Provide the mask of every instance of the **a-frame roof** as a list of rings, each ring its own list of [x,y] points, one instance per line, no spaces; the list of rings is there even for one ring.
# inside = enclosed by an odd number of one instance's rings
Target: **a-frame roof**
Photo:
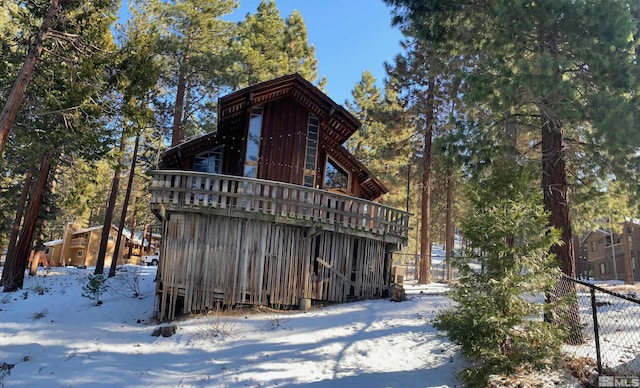
[[[237,116],[244,114],[249,106],[256,106],[271,101],[288,96],[307,108],[322,122],[326,123],[325,135],[335,143],[342,144],[361,126],[360,122],[349,112],[345,108],[338,104],[299,74],[295,73],[257,84],[234,92],[219,99],[219,123]]]
[[[289,97],[303,106],[319,119],[322,128],[320,136],[326,152],[344,167],[359,176],[361,182],[360,187],[368,198],[377,198],[389,191],[369,170],[344,148],[343,143],[362,125],[353,115],[300,75],[295,73],[259,83],[231,93],[219,99],[218,108],[218,130],[178,145],[164,152],[161,156],[160,169],[168,165],[178,165],[177,161],[181,159],[183,154],[193,154],[220,144],[221,140],[218,135],[222,127],[236,120],[240,120],[252,106],[258,106],[282,98]]]

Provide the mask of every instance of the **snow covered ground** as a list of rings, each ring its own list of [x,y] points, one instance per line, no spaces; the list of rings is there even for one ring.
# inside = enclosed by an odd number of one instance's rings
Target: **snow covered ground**
[[[457,347],[431,325],[432,317],[452,302],[445,296],[447,286],[436,283],[426,286],[407,285],[407,301],[398,303],[387,300],[370,300],[318,308],[307,311],[277,312],[265,309],[237,310],[229,313],[190,317],[175,322],[178,331],[171,337],[155,337],[150,334],[161,325],[153,321],[155,267],[123,266],[109,283],[112,288],[102,297],[103,305],[96,306],[95,301],[82,297],[82,288],[93,269],[60,268],[40,269],[36,276],[26,278],[24,290],[13,293],[0,293],[0,387],[295,387],[461,387],[456,375],[466,364]],[[534,384],[520,386],[578,387],[565,371],[540,374],[528,379]],[[137,275],[140,297],[132,299],[134,279]]]
[[[631,376],[640,374],[640,331],[638,327],[640,320],[640,304],[632,302],[596,290],[596,304],[600,342],[601,362],[606,373]],[[595,337],[590,293],[586,287],[577,287],[577,294],[581,323],[583,327],[584,343],[578,346],[565,346],[564,351],[568,354],[578,357],[588,357],[596,360]],[[640,289],[639,285],[624,285],[624,281],[590,281],[598,286],[635,299]]]
[[[444,294],[446,287],[438,283],[425,287],[408,287],[409,301],[399,303],[383,300],[372,300],[313,309],[307,312],[237,311],[230,315],[211,314],[177,321],[177,333],[170,337],[154,337],[150,334],[161,325],[152,321],[156,267],[125,266],[110,283],[112,288],[102,298],[103,304],[97,307],[92,300],[82,297],[81,289],[92,269],[60,268],[39,271],[35,277],[26,278],[24,290],[14,293],[0,294],[0,365],[5,365],[0,371],[0,387],[118,387],[154,386],[162,387],[267,387],[304,385],[314,387],[459,387],[455,374],[466,365],[456,346],[429,324],[435,313],[451,303]],[[131,298],[131,282],[136,271],[139,275],[141,298]]]

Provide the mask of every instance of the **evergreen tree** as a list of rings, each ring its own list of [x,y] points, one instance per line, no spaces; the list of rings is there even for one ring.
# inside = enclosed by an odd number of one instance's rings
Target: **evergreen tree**
[[[125,191],[117,237],[109,273],[109,278],[115,276],[118,254],[125,222],[136,160],[140,135],[145,128],[154,126],[154,115],[150,106],[151,102],[159,94],[156,87],[161,71],[161,67],[156,58],[157,48],[153,33],[149,29],[148,21],[140,13],[135,13],[122,32],[122,46],[119,59],[118,71],[115,77],[120,103],[120,119],[122,126],[120,145],[110,191],[108,204],[106,208],[95,270],[95,274],[103,274],[109,234],[113,223],[115,208],[120,188],[119,184],[123,167],[128,137],[135,133],[136,139],[132,159],[130,176]]]
[[[388,66],[388,71],[397,81],[397,85],[406,108],[409,125],[414,128],[416,141],[420,148],[416,153],[422,175],[419,186],[421,190],[420,209],[421,226],[420,231],[420,252],[419,283],[431,283],[431,247],[433,240],[431,235],[432,223],[432,196],[434,180],[432,176],[434,153],[439,150],[433,148],[433,139],[447,130],[451,103],[458,99],[458,80],[455,73],[458,58],[435,46],[429,46],[412,36],[412,32],[408,30],[403,32],[408,38],[402,43],[406,53],[396,56],[394,66]]]
[[[274,1],[262,0],[255,14],[247,14],[244,20],[238,23],[238,33],[232,44],[237,60],[234,69],[236,76],[233,87],[237,88],[244,87],[281,76],[297,72],[312,83],[318,80],[318,62],[315,56],[315,49],[313,45],[309,45],[306,28],[302,15],[296,10],[287,18],[283,19]],[[326,82],[323,78],[319,83],[320,88]]]
[[[550,365],[559,358],[564,330],[542,319],[544,315],[558,308],[562,301],[544,303],[545,292],[553,287],[560,274],[555,257],[548,253],[550,246],[557,243],[560,234],[558,230],[547,227],[547,215],[543,209],[536,168],[529,162],[508,157],[500,159],[493,157],[494,161],[469,183],[466,192],[470,202],[470,208],[461,226],[462,235],[470,242],[465,255],[473,258],[473,262],[458,257],[455,262],[462,275],[458,286],[452,294],[457,306],[439,314],[436,320],[436,327],[447,332],[449,338],[461,345],[463,353],[473,364],[462,373],[469,386],[485,387],[490,374],[502,373],[511,374],[521,367],[539,369]]]
[[[353,101],[346,104],[349,111],[363,124],[346,142],[346,146],[354,156],[366,166],[378,178],[386,185],[390,192],[385,197],[385,202],[394,207],[404,208],[407,200],[406,187],[407,176],[405,172],[414,156],[411,142],[413,133],[408,129],[404,120],[404,109],[392,85],[388,81],[383,92],[376,85],[376,79],[370,71],[364,71],[361,81],[357,83],[352,91]]]
[[[30,193],[25,199],[29,204],[19,204],[27,210],[24,216],[17,214],[16,221],[22,225],[19,239],[13,255],[7,258],[7,264],[3,273],[4,292],[21,288],[30,249],[43,247],[41,240],[47,228],[45,221],[53,216],[51,212],[55,209],[52,195],[55,186],[51,183],[55,176],[49,173],[65,165],[69,159],[78,156],[90,159],[101,157],[110,144],[108,138],[110,129],[103,120],[104,106],[110,102],[108,98],[106,70],[112,43],[109,27],[115,17],[116,3],[99,1],[80,7],[74,2],[65,2],[51,25],[47,39],[42,42],[46,55],[42,56],[30,76],[31,81],[24,95],[26,103],[22,105],[8,140],[12,146],[10,152],[18,157],[3,159],[3,167],[13,167],[19,159],[24,166],[41,165],[40,169],[31,180],[25,180],[24,187]],[[38,18],[45,14],[48,8],[29,3],[28,6],[16,8],[12,16],[21,35],[27,37],[39,30]],[[15,45],[16,57],[22,48]]]
[[[513,3],[505,1],[457,2],[442,1],[384,0],[395,7],[395,23],[414,33],[426,45],[440,48],[474,60],[460,70],[469,89],[465,95],[471,105],[481,105],[492,114],[494,123],[508,123],[524,131],[537,130],[545,208],[549,211],[549,225],[562,231],[562,243],[554,245],[551,250],[558,258],[563,271],[571,276],[575,274],[569,194],[568,155],[583,153],[599,162],[608,156],[619,178],[634,169],[640,137],[634,127],[637,85],[635,53],[635,40],[638,22],[632,17],[637,5],[624,1],[546,1]],[[602,172],[601,168],[597,170],[580,169],[575,174]]]
[[[229,84],[230,51],[228,45],[234,30],[234,24],[220,18],[225,15],[229,14],[236,5],[235,0],[173,0],[169,1],[153,0],[136,0],[132,13],[134,18],[138,18],[140,26],[145,26],[157,39],[157,48],[161,58],[163,70],[162,85],[166,95],[161,106],[167,108],[171,113],[171,123],[164,123],[172,128],[171,145],[175,146],[187,139],[199,136],[205,131],[213,130],[216,102],[222,87]]]

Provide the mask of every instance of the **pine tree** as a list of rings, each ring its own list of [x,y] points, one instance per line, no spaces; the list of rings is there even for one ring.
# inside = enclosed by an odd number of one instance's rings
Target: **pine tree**
[[[637,156],[634,151],[640,143],[640,137],[634,127],[637,114],[634,108],[637,92],[635,49],[638,21],[633,19],[637,4],[605,1],[539,1],[535,3],[444,1],[384,0],[395,7],[395,22],[412,33],[425,44],[469,59],[469,63],[460,69],[468,89],[465,95],[469,105],[481,106],[493,115],[493,123],[511,123],[517,130],[528,131],[537,130],[540,164],[545,207],[549,212],[549,225],[563,231],[562,243],[554,245],[551,250],[559,259],[563,272],[575,275],[569,193],[571,183],[568,169],[571,155],[582,154],[600,163],[607,157],[614,162],[608,165],[600,164],[598,169],[579,168],[574,175],[602,173],[604,167],[621,178],[633,170]]]
[[[550,365],[559,358],[564,330],[542,319],[545,314],[558,308],[563,302],[559,300],[549,303],[544,302],[544,293],[553,287],[560,274],[555,257],[548,253],[550,246],[557,243],[560,234],[558,230],[547,227],[547,215],[543,209],[535,165],[524,160],[509,157],[496,159],[469,183],[466,191],[471,207],[461,226],[463,236],[470,242],[465,254],[474,260],[458,258],[455,262],[462,275],[458,286],[451,295],[458,305],[437,316],[436,327],[447,332],[448,337],[461,346],[463,353],[473,364],[462,373],[469,386],[485,387],[490,374],[502,373],[511,374],[521,367],[539,369]]]
[[[138,0],[131,13],[157,37],[157,48],[162,60],[164,72],[161,82],[167,92],[161,105],[169,108],[172,117],[167,125],[172,128],[171,145],[175,146],[187,139],[199,136],[206,129],[211,129],[217,98],[223,86],[228,85],[230,58],[231,51],[228,46],[234,29],[233,23],[222,19],[223,15],[230,14],[235,5],[234,0],[173,0],[169,1],[153,0]]]
[[[408,38],[403,42],[405,54],[396,56],[393,66],[389,66],[388,72],[397,80],[397,86],[404,101],[409,124],[414,128],[415,143],[421,148],[416,153],[422,176],[419,186],[421,190],[420,209],[421,226],[420,231],[420,252],[419,283],[431,283],[431,245],[433,241],[432,233],[432,194],[434,190],[433,168],[436,154],[439,150],[433,148],[433,139],[449,128],[448,122],[452,102],[458,99],[458,81],[455,71],[459,58],[434,46],[429,46],[412,36],[412,31],[403,31]]]
[[[18,160],[25,166],[36,165],[42,166],[30,181],[25,179],[24,188],[32,188],[24,206],[27,210],[23,219],[19,220],[22,225],[14,256],[8,258],[9,265],[4,268],[11,280],[9,286],[4,278],[5,291],[11,291],[21,287],[30,250],[41,247],[42,234],[48,228],[46,221],[54,216],[55,205],[52,201],[53,188],[51,171],[56,171],[75,156],[91,159],[101,157],[109,146],[108,138],[110,129],[104,122],[103,109],[108,100],[106,69],[112,42],[109,27],[115,16],[115,4],[108,1],[98,1],[79,8],[75,2],[65,2],[52,22],[47,39],[42,42],[47,56],[42,56],[31,74],[31,81],[24,95],[26,103],[22,105],[8,140],[12,146],[10,152],[18,157],[4,160],[3,167],[14,166]],[[46,14],[46,7],[31,4],[27,7],[17,7],[13,16],[18,30],[25,37],[38,30],[38,18]]]
[[[390,192],[385,196],[385,202],[392,206],[401,208],[405,207],[407,198],[406,187],[406,171],[414,156],[411,146],[412,132],[408,129],[404,120],[404,110],[392,84],[386,81],[384,91],[376,85],[376,79],[370,71],[364,71],[361,80],[354,87],[352,91],[353,101],[346,104],[349,111],[363,124],[346,142],[346,146],[354,156],[366,166],[379,179],[386,185]]]
[[[233,86],[237,88],[244,87],[281,76],[297,72],[312,83],[318,79],[318,62],[315,56],[315,49],[313,45],[309,45],[306,28],[302,15],[296,10],[287,18],[283,19],[274,1],[262,0],[255,14],[247,14],[245,20],[238,22],[238,33],[232,44],[237,61],[233,68],[237,76]],[[326,81],[322,80],[319,82],[320,88]]]
[[[96,305],[98,306],[102,304],[101,297],[108,289],[108,286],[106,282],[106,278],[101,274],[89,274],[87,279],[87,283],[82,287],[82,296],[96,301]]]
[[[137,156],[140,135],[146,127],[151,127],[155,124],[153,111],[150,106],[152,100],[158,97],[157,85],[161,72],[161,67],[156,57],[158,47],[154,30],[142,14],[134,9],[134,16],[121,31],[122,46],[119,54],[118,72],[114,78],[120,99],[120,115],[119,119],[122,124],[120,147],[116,160],[108,204],[105,210],[100,243],[96,264],[95,274],[103,274],[108,240],[113,223],[115,210],[120,187],[121,172],[125,158],[127,139],[134,133],[136,138],[131,164],[132,167],[126,188],[119,223],[118,234],[110,267],[109,277],[115,276],[118,255],[128,207]]]

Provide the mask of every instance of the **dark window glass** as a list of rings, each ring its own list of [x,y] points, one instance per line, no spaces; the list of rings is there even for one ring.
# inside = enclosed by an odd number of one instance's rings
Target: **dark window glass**
[[[194,171],[198,172],[213,173],[222,173],[222,166],[224,151],[224,146],[219,146],[213,149],[205,151],[196,155],[194,162]]]
[[[349,176],[347,172],[330,158],[327,158],[327,164],[325,173],[324,186],[326,188],[340,188],[348,190],[348,182]]]

